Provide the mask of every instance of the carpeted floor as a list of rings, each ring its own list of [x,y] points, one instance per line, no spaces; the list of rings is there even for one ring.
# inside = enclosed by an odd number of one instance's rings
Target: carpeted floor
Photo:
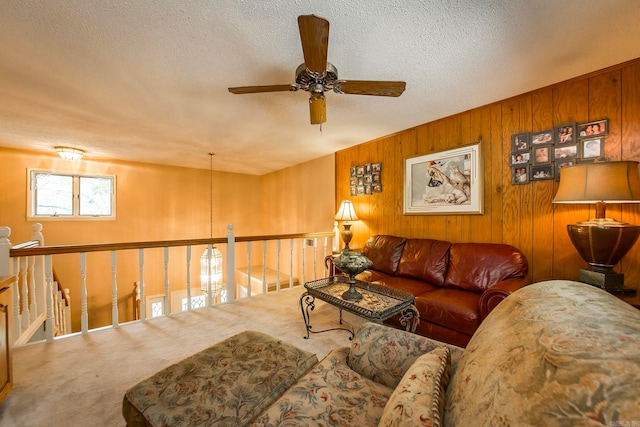
[[[299,304],[300,295],[304,292],[303,286],[265,295],[260,295],[231,304],[139,322],[125,324],[116,329],[107,329],[57,340],[52,343],[42,343],[14,349],[13,354],[14,385],[6,400],[0,406],[0,426],[124,426],[124,420],[121,415],[122,399],[127,389],[163,368],[243,330],[255,330],[275,336],[303,349],[313,352],[321,359],[335,346],[350,346],[349,333],[340,331],[312,334],[308,340],[302,337],[306,335]],[[339,326],[339,313],[337,308],[317,300],[315,310],[311,312],[311,323],[316,330]],[[358,329],[366,320],[344,312],[344,321]]]

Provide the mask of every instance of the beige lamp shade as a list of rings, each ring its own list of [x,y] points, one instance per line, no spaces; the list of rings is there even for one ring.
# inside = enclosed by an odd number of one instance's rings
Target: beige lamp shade
[[[359,219],[356,214],[354,209],[353,204],[350,200],[343,200],[340,205],[339,209],[334,218],[335,220],[342,221],[355,221]]]
[[[598,202],[613,203],[640,203],[640,180],[638,172],[638,162],[632,161],[618,161],[612,162],[586,163],[560,168],[560,183],[558,191],[552,203],[575,203],[594,204]]]

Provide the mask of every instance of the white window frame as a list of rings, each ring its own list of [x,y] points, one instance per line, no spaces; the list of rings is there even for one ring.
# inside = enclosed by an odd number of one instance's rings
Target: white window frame
[[[79,173],[60,172],[36,169],[28,169],[27,219],[34,220],[116,220],[116,175],[107,175]],[[73,178],[73,206],[71,215],[35,215],[35,203],[36,198],[35,179],[36,174],[47,174],[63,176],[69,176]],[[108,179],[112,181],[111,204],[111,215],[80,215],[80,202],[79,198],[80,178],[97,178]]]

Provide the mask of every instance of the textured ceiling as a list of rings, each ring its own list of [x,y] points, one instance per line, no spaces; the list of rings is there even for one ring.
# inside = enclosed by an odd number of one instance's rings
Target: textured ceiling
[[[640,0],[469,0],[465,1],[419,0],[230,1],[220,0],[161,1],[157,0],[1,0],[0,5],[0,146],[50,151],[58,144],[85,149],[87,159],[119,159],[208,169],[210,152],[215,152],[214,169],[259,175],[310,160],[378,137],[635,58],[640,56]],[[407,81],[406,92],[398,98],[327,94],[327,121],[321,128],[309,124],[308,93],[296,92],[232,95],[226,89],[233,86],[293,83],[295,69],[303,60],[296,16],[313,13],[331,21],[328,60],[337,67],[341,79]]]

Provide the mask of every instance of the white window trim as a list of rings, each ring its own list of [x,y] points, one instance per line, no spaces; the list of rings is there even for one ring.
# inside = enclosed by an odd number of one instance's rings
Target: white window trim
[[[105,175],[85,173],[60,172],[48,170],[27,168],[27,182],[28,186],[27,193],[27,220],[64,221],[112,221],[116,219],[116,175]],[[32,181],[35,173],[46,173],[54,175],[63,175],[75,177],[102,178],[109,178],[113,181],[111,200],[111,215],[92,216],[86,215],[83,216],[79,215],[78,200],[78,194],[73,195],[74,201],[73,209],[74,213],[71,215],[60,216],[48,215],[33,215],[34,204],[35,200],[34,184]],[[74,184],[74,192],[75,194],[75,182]]]

